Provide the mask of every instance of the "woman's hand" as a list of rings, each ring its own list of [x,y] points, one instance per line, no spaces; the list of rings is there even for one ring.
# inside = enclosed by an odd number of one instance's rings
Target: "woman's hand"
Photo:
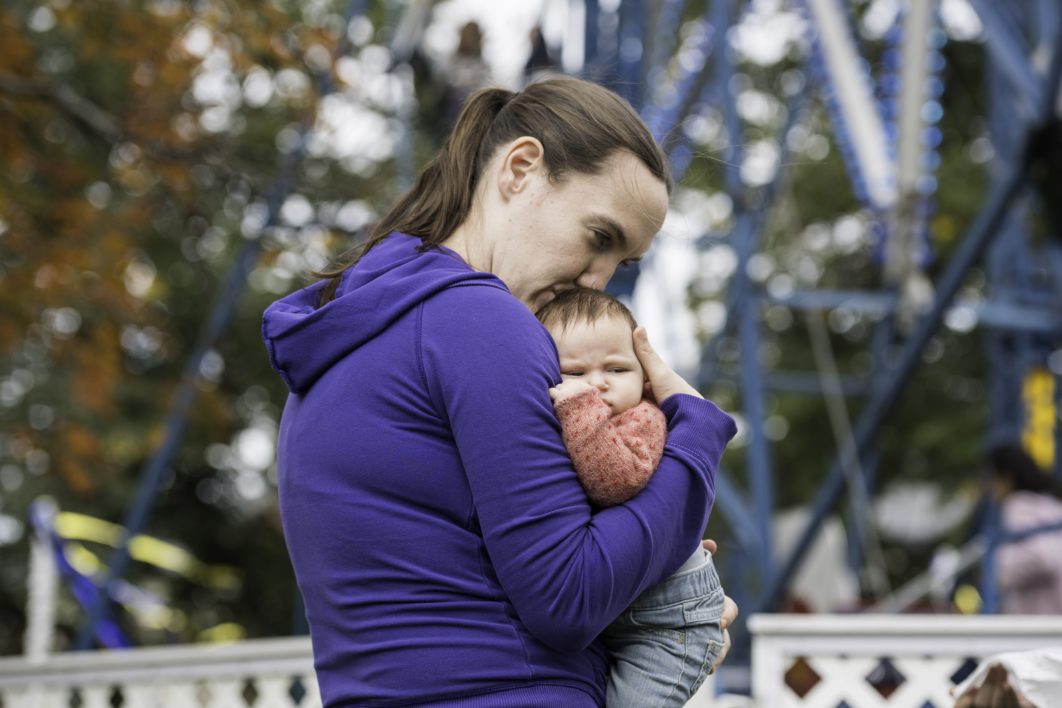
[[[738,605],[727,595],[724,600],[724,606],[721,618],[721,627],[723,630],[723,647],[712,667],[711,671],[713,674],[724,661],[731,646],[731,642],[728,627],[736,618],[739,612]],[[717,551],[717,545],[715,541],[710,539],[706,539],[702,541],[702,546],[710,553],[714,556]]]
[[[723,646],[711,670],[713,674],[725,660],[731,646],[731,641],[728,627],[737,616],[739,611],[735,602],[728,595],[724,599],[724,606],[721,621],[721,626],[723,630]]]
[[[655,351],[649,343],[647,332],[644,327],[638,327],[634,332],[634,350],[642,366],[649,383],[650,390],[656,402],[660,404],[672,395],[683,393],[698,397],[702,397],[698,391],[674,371]]]

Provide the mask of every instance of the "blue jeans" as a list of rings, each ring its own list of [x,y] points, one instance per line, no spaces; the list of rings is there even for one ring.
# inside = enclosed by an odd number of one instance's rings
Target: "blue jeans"
[[[710,555],[705,551],[703,564],[690,568],[689,561],[674,575],[647,590],[604,631],[602,637],[611,659],[606,708],[662,708],[683,706],[697,690],[709,674],[723,646],[723,636],[720,622],[724,603],[724,593]]]

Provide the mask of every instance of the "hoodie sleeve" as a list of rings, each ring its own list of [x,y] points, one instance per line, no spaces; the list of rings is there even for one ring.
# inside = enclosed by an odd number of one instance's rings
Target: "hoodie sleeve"
[[[439,413],[447,418],[467,476],[485,546],[501,584],[525,627],[543,643],[560,651],[580,651],[644,589],[664,578],[684,561],[701,538],[714,497],[714,474],[726,444],[736,431],[732,419],[710,402],[682,394],[671,397],[663,407],[670,433],[661,464],[642,494],[625,503],[593,513],[566,452],[547,389],[561,381],[556,350],[550,337],[525,306],[507,292],[491,288],[468,286],[448,289],[422,304],[418,343],[426,387]]]

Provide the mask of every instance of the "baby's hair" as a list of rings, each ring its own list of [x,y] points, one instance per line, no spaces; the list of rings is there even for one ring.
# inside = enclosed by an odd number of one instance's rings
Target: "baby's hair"
[[[582,287],[577,287],[561,292],[553,300],[538,310],[536,315],[540,322],[547,327],[557,326],[562,332],[575,323],[594,323],[609,316],[625,320],[633,331],[638,325],[632,313],[619,299],[603,291]]]

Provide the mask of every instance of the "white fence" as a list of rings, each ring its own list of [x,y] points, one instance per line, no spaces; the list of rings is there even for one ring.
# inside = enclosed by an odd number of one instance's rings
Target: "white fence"
[[[1062,644],[1062,617],[973,617],[904,615],[759,615],[748,621],[754,636],[752,662],[753,705],[763,708],[895,708],[950,707],[953,702],[948,693],[963,665],[999,652]],[[308,639],[302,638],[245,641],[229,645],[201,645],[53,655],[36,660],[17,658],[0,659],[0,705],[4,708],[305,708],[320,708]],[[708,699],[705,705],[739,705],[738,700]]]
[[[197,645],[52,655],[40,662],[21,659],[0,659],[0,705],[7,708],[222,708],[320,708],[321,703],[313,670],[309,640],[304,637],[248,641],[227,645]]]
[[[954,704],[948,690],[969,672],[969,665],[995,653],[1062,645],[1062,616],[845,615],[757,615],[748,622],[753,633],[752,676],[755,705],[770,708],[898,708],[949,707]]]

